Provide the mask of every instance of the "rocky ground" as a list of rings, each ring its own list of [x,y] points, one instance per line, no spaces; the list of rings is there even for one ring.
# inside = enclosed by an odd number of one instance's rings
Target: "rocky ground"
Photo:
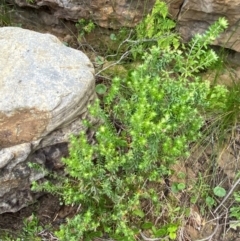
[[[190,188],[194,188],[191,181],[198,178],[200,173],[205,179],[205,174],[209,175],[214,174],[214,177],[211,181],[219,184],[219,179],[226,190],[230,191],[235,182],[234,178],[239,169],[239,156],[240,144],[239,131],[237,128],[231,138],[226,138],[226,143],[222,149],[218,149],[214,144],[214,140],[206,147],[198,147],[186,162],[185,166],[175,166],[176,170],[180,169],[186,174],[185,184]],[[60,204],[58,197],[47,194],[43,194],[37,202],[15,213],[7,213],[0,215],[0,240],[7,234],[11,234],[16,237],[17,233],[32,228],[27,225],[35,218],[40,226],[45,228],[37,231],[38,235],[35,240],[48,240],[50,241],[57,240],[53,233],[48,230],[47,226],[50,225],[56,229],[69,218],[79,211],[77,207],[65,206]],[[229,220],[226,210],[232,204],[230,198],[222,206],[219,200],[219,210],[215,213],[204,214],[196,205],[191,213],[188,224],[183,229],[182,241],[192,241],[196,240],[201,241],[205,240],[220,241],[240,241],[240,235],[239,228],[234,229],[230,227],[233,220]],[[77,40],[78,34],[74,23],[65,21],[61,21],[53,26],[49,25],[43,24],[39,20],[41,13],[33,10],[29,11],[22,11],[14,10],[10,20],[16,25],[20,23],[22,27],[41,32],[48,32],[54,34],[62,41],[70,46],[78,49],[85,50],[93,62],[96,57],[96,49],[102,47],[96,46],[100,43],[98,36],[101,36],[103,42],[106,41],[103,36],[109,36],[109,30],[103,29],[96,30],[95,34],[90,34],[88,43],[80,44]],[[178,197],[183,200],[187,198],[184,192]],[[226,73],[222,73],[223,82],[225,81]],[[216,221],[217,214],[221,216],[220,221]],[[101,81],[100,77],[96,81]],[[211,164],[215,162],[215,167]],[[177,181],[173,178],[172,182]],[[47,15],[41,14],[46,17]]]

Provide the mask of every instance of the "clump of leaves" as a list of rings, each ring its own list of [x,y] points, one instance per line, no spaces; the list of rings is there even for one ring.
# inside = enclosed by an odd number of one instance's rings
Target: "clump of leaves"
[[[83,39],[85,35],[92,32],[95,28],[96,26],[92,20],[81,19],[80,18],[76,24],[76,27],[78,31],[78,40],[81,41],[82,37]]]
[[[238,191],[237,191],[233,193],[235,202],[237,205],[232,206],[230,209],[230,217],[233,217],[237,219],[238,220],[240,220],[240,209],[239,205],[240,201],[240,192]]]
[[[131,50],[132,54],[135,59],[150,47],[156,45],[162,49],[166,49],[173,45],[175,49],[179,47],[179,36],[173,32],[174,27],[175,29],[176,24],[174,21],[168,18],[168,9],[167,5],[159,0],[157,0],[150,14],[147,15],[141,23],[137,25],[136,30],[136,40]]]

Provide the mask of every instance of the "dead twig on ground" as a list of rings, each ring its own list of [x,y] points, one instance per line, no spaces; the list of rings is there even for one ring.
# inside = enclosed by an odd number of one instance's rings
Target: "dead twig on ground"
[[[195,241],[208,241],[206,240],[211,241],[214,236],[217,232],[218,229],[220,225],[219,224],[219,218],[220,218],[217,214],[217,217],[215,218],[217,221],[216,226],[213,232],[212,233],[212,234],[205,238],[197,240]]]
[[[158,241],[165,240],[165,238],[149,238],[144,235],[143,232],[140,232],[141,237],[146,241]]]
[[[229,191],[225,197],[222,201],[214,211],[213,213],[215,214],[222,205],[223,207],[223,205],[229,197],[233,192],[236,187],[240,182],[240,178],[239,178],[232,187]]]

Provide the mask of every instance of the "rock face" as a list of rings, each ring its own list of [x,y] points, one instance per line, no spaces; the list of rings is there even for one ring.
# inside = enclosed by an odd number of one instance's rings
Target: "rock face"
[[[229,24],[228,30],[217,39],[214,44],[217,45],[223,46],[234,50],[240,52],[240,42],[239,38],[240,30],[239,26],[240,16],[240,5],[238,0],[187,0],[176,0],[172,1],[166,0],[164,1],[168,3],[172,17],[176,19],[178,24],[178,29],[184,41],[188,41],[194,34],[203,32],[215,21],[220,17],[224,17],[228,20]]]
[[[42,34],[19,28],[8,27],[4,28],[0,28],[0,47],[1,51],[0,60],[0,173],[0,213],[7,212],[14,212],[27,205],[27,202],[32,201],[34,197],[30,190],[31,181],[41,179],[46,173],[37,172],[28,167],[28,162],[35,162],[41,165],[50,166],[54,164],[50,161],[67,155],[67,144],[70,134],[78,134],[83,128],[82,119],[88,118],[87,109],[87,105],[95,98],[94,85],[94,69],[89,59],[82,52],[69,48],[64,45],[54,36],[47,34]]]
[[[134,27],[142,18],[147,12],[150,12],[156,0],[117,0],[113,1],[107,0],[96,0],[92,1],[78,0],[35,0],[31,3],[25,0],[7,0],[10,2],[15,3],[19,6],[23,7],[26,6],[38,9],[46,6],[51,12],[44,14],[42,21],[49,25],[53,25],[59,22],[59,19],[65,19],[75,21],[82,19],[90,19],[102,27],[117,29],[123,26]],[[203,32],[215,21],[220,17],[226,17],[229,23],[229,28],[214,44],[226,47],[234,50],[240,52],[240,41],[238,37],[240,33],[240,29],[238,26],[240,18],[240,5],[238,0],[166,0],[162,0],[168,3],[170,14],[178,23],[178,29],[184,41],[188,41],[194,34]]]
[[[135,26],[144,15],[146,12],[150,11],[155,1],[156,0],[119,0],[115,1],[109,0],[94,0],[90,1],[82,0],[34,0],[34,3],[29,3],[29,1],[23,0],[10,0],[10,2],[14,2],[19,6],[29,6],[35,8],[48,7],[53,14],[54,17],[50,19],[56,18],[55,23],[59,19],[65,19],[74,21],[78,21],[80,19],[92,19],[96,23],[102,27],[116,29],[123,26]]]

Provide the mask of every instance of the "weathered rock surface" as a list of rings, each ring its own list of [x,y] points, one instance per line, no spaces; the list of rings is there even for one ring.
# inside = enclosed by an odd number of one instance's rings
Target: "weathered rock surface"
[[[224,17],[228,20],[229,24],[228,30],[217,39],[214,44],[240,52],[240,42],[239,38],[240,30],[239,26],[240,16],[240,5],[238,0],[190,0],[176,0],[172,1],[166,0],[164,1],[168,3],[172,17],[176,19],[178,24],[178,28],[183,40],[188,41],[194,34],[198,33],[202,33],[207,30],[210,25],[220,17]]]
[[[0,213],[7,212],[14,212],[27,205],[27,202],[32,201],[34,197],[29,188],[32,180],[37,180],[43,177],[46,173],[39,173],[28,167],[28,162],[35,162],[53,168],[54,163],[53,160],[58,160],[62,156],[67,156],[67,144],[70,134],[78,134],[80,130],[84,129],[82,122],[82,118],[88,118],[87,110],[87,106],[95,97],[94,69],[88,57],[81,52],[67,47],[60,42],[56,37],[48,34],[42,34],[19,28],[8,27],[4,28],[0,28],[0,47],[1,51],[0,60],[0,174]],[[56,151],[49,151],[53,145],[58,145],[52,149]],[[64,148],[60,148],[62,144]]]
[[[96,0],[92,1],[78,0],[36,0],[32,3],[25,0],[7,0],[21,7],[28,6],[36,9],[40,9],[47,6],[51,13],[44,13],[41,19],[46,25],[54,25],[59,23],[59,19],[65,19],[75,21],[82,19],[91,19],[97,24],[102,27],[117,29],[123,26],[133,27],[140,21],[145,14],[151,10],[156,0],[130,0],[119,0],[115,1],[105,0]],[[240,41],[238,37],[240,33],[240,28],[238,27],[240,18],[240,6],[239,1],[235,0],[180,0],[163,0],[168,4],[171,17],[178,21],[178,29],[184,41],[188,41],[194,34],[206,31],[209,26],[220,17],[226,17],[229,22],[229,27],[228,29],[214,44],[235,50],[236,51],[240,52]]]
[[[54,24],[58,19],[65,19],[69,20],[76,21],[83,18],[86,19],[92,19],[96,23],[102,27],[115,29],[124,26],[135,26],[140,20],[146,12],[150,11],[155,1],[156,0],[130,0],[119,0],[115,1],[107,0],[96,0],[92,1],[80,0],[35,0],[34,3],[30,3],[25,0],[10,0],[10,2],[13,2],[20,6],[29,6],[35,8],[48,7],[53,14],[51,21],[46,18],[46,22],[53,21]]]

